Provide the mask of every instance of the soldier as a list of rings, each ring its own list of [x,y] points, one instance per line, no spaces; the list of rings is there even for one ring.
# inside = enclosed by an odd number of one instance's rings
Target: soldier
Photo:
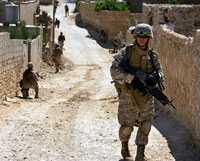
[[[58,38],[58,42],[62,49],[63,45],[64,47],[65,35],[64,37],[63,32],[60,32],[60,34]]]
[[[35,98],[39,98],[38,96],[39,92],[39,88],[38,81],[39,80],[37,72],[34,72],[33,69],[33,63],[31,62],[29,62],[27,66],[28,67],[23,74],[23,80],[20,81],[20,85],[22,89],[21,90],[23,97],[24,98],[28,98],[29,94],[29,88],[35,89]]]
[[[36,9],[36,14],[39,15],[40,13],[40,6],[38,5]]]
[[[114,40],[112,44],[114,54],[115,53],[116,53],[121,49],[119,48],[123,47],[123,43],[124,44],[122,39],[123,35],[122,37],[122,32],[120,31],[116,37],[115,36]]]
[[[55,48],[52,56],[53,58],[53,60],[55,64],[56,72],[54,73],[58,73],[60,68],[61,60],[61,56],[63,53],[61,47],[60,48],[59,44],[55,44]]]
[[[128,143],[134,126],[138,127],[137,135],[136,137],[137,153],[134,161],[147,161],[144,153],[146,144],[148,143],[148,136],[150,132],[153,118],[154,118],[154,98],[142,88],[143,85],[140,81],[136,76],[140,73],[146,73],[145,81],[147,85],[156,85],[158,80],[162,80],[163,74],[158,56],[156,52],[149,48],[148,44],[150,39],[153,38],[152,28],[147,24],[138,24],[133,31],[133,35],[135,39],[134,43],[125,47],[116,55],[111,67],[111,75],[115,83],[116,91],[117,89],[119,99],[118,114],[118,119],[120,126],[119,133],[119,137],[122,144],[121,154],[124,160],[133,160],[129,150]],[[123,59],[133,70],[134,69],[131,73],[124,70],[121,65]]]
[[[65,6],[65,16],[67,16],[68,15],[69,17],[69,8],[67,4]]]
[[[55,23],[55,28],[57,25],[57,28],[59,28],[60,22],[61,21],[56,18]]]

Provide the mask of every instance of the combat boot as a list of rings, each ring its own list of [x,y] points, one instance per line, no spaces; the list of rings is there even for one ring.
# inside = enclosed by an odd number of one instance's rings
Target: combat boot
[[[35,89],[35,94],[36,92],[35,97],[35,98],[39,98],[39,90],[38,83]]]
[[[145,145],[138,145],[137,148],[137,152],[136,156],[135,161],[148,161],[148,160],[145,155],[144,153],[145,149]]]
[[[130,153],[128,145],[128,142],[122,142],[122,147],[121,154],[124,160],[125,161],[133,161],[133,158]]]
[[[28,98],[29,96],[29,89],[21,89],[22,95],[24,99]]]
[[[39,98],[38,93],[37,95],[36,93],[35,98]]]

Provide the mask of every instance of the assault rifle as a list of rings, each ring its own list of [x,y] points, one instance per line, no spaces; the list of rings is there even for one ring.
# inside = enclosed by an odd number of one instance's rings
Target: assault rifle
[[[143,72],[140,70],[138,70],[132,67],[130,67],[125,59],[121,59],[123,60],[117,65],[121,68],[125,71],[125,72],[133,74],[140,82],[142,84],[142,88],[148,93],[149,93],[155,98],[163,105],[168,105],[174,108],[175,109],[177,108],[172,104],[173,100],[170,101],[166,95],[162,92],[162,89],[161,89],[156,86],[148,86],[146,83],[147,74]],[[162,86],[164,87],[163,84]]]

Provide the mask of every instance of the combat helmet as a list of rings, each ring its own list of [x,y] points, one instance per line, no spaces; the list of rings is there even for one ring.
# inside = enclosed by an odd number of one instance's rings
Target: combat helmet
[[[28,62],[27,67],[29,68],[33,68],[33,66],[34,66],[32,62]]]
[[[151,27],[149,24],[142,23],[137,25],[136,26],[132,32],[134,37],[135,37],[135,38],[139,36],[144,37],[154,38],[153,37],[153,35]]]

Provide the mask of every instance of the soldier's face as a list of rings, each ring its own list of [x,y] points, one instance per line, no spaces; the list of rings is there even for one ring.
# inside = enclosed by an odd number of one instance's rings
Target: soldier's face
[[[148,38],[140,37],[138,37],[136,38],[139,45],[141,46],[145,46],[147,42]]]

